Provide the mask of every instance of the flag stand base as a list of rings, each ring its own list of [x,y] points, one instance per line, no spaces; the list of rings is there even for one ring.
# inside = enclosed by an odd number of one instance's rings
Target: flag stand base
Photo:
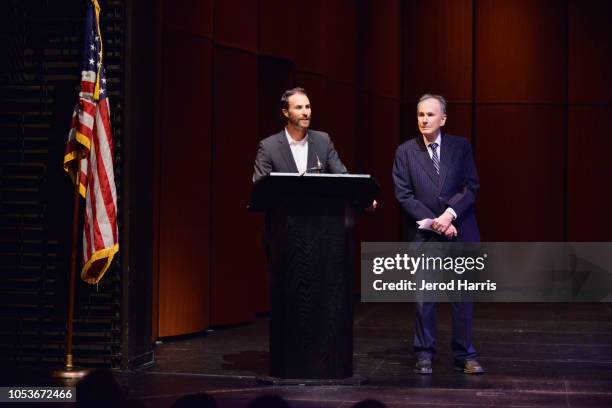
[[[87,369],[76,367],[66,368],[59,370],[53,370],[51,375],[55,378],[70,379],[81,379],[91,372]]]
[[[72,355],[66,355],[66,364],[64,369],[53,370],[51,374],[53,378],[72,379],[80,379],[84,377],[90,373],[90,370],[85,368],[75,367],[72,364]]]

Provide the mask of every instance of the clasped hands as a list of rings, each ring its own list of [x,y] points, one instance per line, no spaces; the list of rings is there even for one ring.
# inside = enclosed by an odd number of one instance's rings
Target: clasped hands
[[[451,239],[457,236],[458,232],[456,228],[452,223],[453,219],[453,216],[450,212],[446,211],[438,217],[434,219],[430,227],[436,232],[444,235],[447,239]]]

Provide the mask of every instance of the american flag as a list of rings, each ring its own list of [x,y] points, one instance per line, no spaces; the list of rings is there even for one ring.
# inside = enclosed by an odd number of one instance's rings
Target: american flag
[[[103,64],[103,47],[99,22],[100,9],[97,0],[89,0],[87,4],[86,12],[85,37],[79,99],[74,111],[64,158],[64,169],[74,178],[79,177],[79,192],[86,200],[83,231],[83,266],[80,277],[86,282],[92,284],[98,283],[110,265],[114,256],[118,252],[117,199],[113,166],[113,146],[105,72]]]

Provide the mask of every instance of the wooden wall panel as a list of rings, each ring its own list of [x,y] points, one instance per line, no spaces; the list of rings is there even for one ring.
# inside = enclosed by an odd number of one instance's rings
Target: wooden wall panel
[[[384,7],[377,6],[380,3],[367,1],[362,3],[360,12],[361,32],[360,37],[358,61],[359,67],[359,88],[377,95],[399,99],[401,94],[401,26],[400,1],[386,1]]]
[[[400,210],[394,195],[394,189],[391,175],[395,150],[400,143],[399,115],[400,111],[399,101],[394,99],[370,95],[361,95],[364,101],[362,105],[363,112],[368,112],[360,117],[358,142],[359,148],[359,166],[356,171],[370,174],[380,183],[381,191],[378,201],[380,206],[375,213],[362,217],[359,222],[359,237],[361,241],[398,241],[400,231],[399,218]]]
[[[472,134],[473,130],[472,125],[472,111],[473,107],[472,104],[462,103],[463,104],[452,103],[447,104],[447,120],[444,127],[445,131],[451,134],[465,137],[469,140],[472,140]],[[418,129],[416,117],[414,113],[414,127],[415,131],[414,134],[418,134]]]
[[[478,101],[551,101],[563,103],[565,99],[566,87],[566,48],[565,39],[567,14],[565,4],[556,0],[517,0],[509,1],[487,0],[477,0],[476,5],[476,72],[477,76],[476,93]]]
[[[481,191],[477,206],[483,241],[563,241],[565,227],[565,155],[566,115],[565,103],[567,91],[566,70],[566,5],[562,2],[548,0],[526,1],[505,1],[477,0],[476,5],[476,112],[475,134],[477,163],[481,181]]]
[[[419,96],[425,93],[437,93],[443,95],[449,100],[470,101],[472,93],[472,0],[436,0],[430,1],[410,0],[405,2],[403,15],[404,39],[404,57],[403,66],[405,99],[409,105],[417,101]]]
[[[479,224],[483,241],[562,241],[564,218],[564,147],[563,143],[564,125],[564,108],[554,106],[487,105],[479,106],[476,126],[477,140],[477,165],[481,182],[481,188],[477,204]]]
[[[325,3],[326,11],[321,17],[326,27],[325,38],[324,40],[327,47],[327,64],[325,71],[328,77],[335,82],[355,84],[356,78],[356,72],[357,44],[356,38],[357,30],[357,6],[355,0],[329,0]]]
[[[569,5],[569,97],[570,103],[612,103],[612,40],[612,2],[604,0],[588,0],[584,1],[570,0]]]
[[[401,61],[402,50],[400,1],[387,1],[384,7],[379,7],[376,2],[363,1],[358,11],[360,27],[358,61],[358,79],[357,160],[356,172],[372,174],[380,185],[379,207],[375,213],[361,217],[358,221],[358,233],[357,237],[359,241],[395,241],[399,239],[399,207],[395,199],[391,175],[395,149],[400,144],[400,133]]]
[[[295,55],[295,59],[296,67],[300,70],[313,73],[324,74],[327,72],[327,61],[329,57],[327,38],[327,26],[323,17],[326,12],[326,0],[312,0],[304,2],[299,1],[295,20],[285,23],[287,27],[290,27],[291,45],[296,48]]]
[[[328,125],[324,130],[330,134],[341,159],[347,168],[351,173],[355,172],[356,158],[357,151],[359,147],[356,142],[357,95],[355,89],[351,84],[339,83],[330,80],[327,84],[327,95],[326,95],[328,114]]]
[[[209,323],[209,302],[206,295],[209,291],[209,247],[210,243],[209,226],[209,183],[211,126],[211,97],[212,75],[210,63],[213,47],[209,40],[188,34],[166,31],[164,35],[163,48],[163,85],[161,105],[162,117],[160,172],[159,267],[159,337],[168,336],[205,330]],[[197,94],[197,104],[191,102]]]
[[[160,0],[163,25],[164,28],[178,32],[188,33],[212,39],[213,33],[213,0]]]
[[[249,213],[246,208],[250,194],[255,150],[253,148],[258,137],[257,98],[258,61],[256,56],[242,51],[226,48],[214,48],[214,117],[212,151],[213,163],[211,191],[212,220],[211,237],[211,324],[216,325],[251,321],[255,313],[252,289],[252,282],[265,271],[264,253],[260,245],[262,234],[260,219]]]
[[[612,135],[609,128],[602,127],[602,119],[612,117],[612,106],[584,106],[570,107],[569,116],[568,199],[568,241],[612,241],[612,235],[608,216],[612,199],[612,191],[610,180],[612,180],[612,167],[610,163],[610,152],[612,152]]]
[[[217,0],[214,4],[214,39],[216,44],[256,52],[258,48],[258,1],[248,0],[239,0],[229,1]]]
[[[609,182],[612,177],[612,167],[609,157],[612,146],[612,132],[607,124],[608,118],[612,116],[612,42],[612,2],[592,0],[581,2],[569,0],[569,73],[568,84],[569,88],[568,173],[568,204],[567,208],[568,228],[568,241],[612,241],[612,233],[609,228],[606,215],[609,211],[609,204],[612,200],[612,189]]]
[[[295,61],[297,53],[302,52],[302,47],[311,46],[309,40],[310,31],[304,32],[297,31],[294,23],[297,19],[298,4],[296,0],[266,0],[264,1],[259,1],[259,51],[261,55],[271,56],[284,59],[290,61]],[[299,8],[301,11],[301,4]]]

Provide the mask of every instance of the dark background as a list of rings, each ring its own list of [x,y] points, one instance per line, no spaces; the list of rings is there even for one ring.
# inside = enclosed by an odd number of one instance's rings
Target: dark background
[[[394,197],[390,173],[396,146],[416,134],[415,103],[423,92],[441,93],[449,100],[446,131],[472,139],[481,181],[477,210],[483,241],[612,241],[610,214],[612,166],[609,161],[612,139],[607,121],[612,115],[612,4],[602,0],[392,0],[382,1],[208,0],[106,1],[101,5],[121,11],[122,33],[117,75],[121,83],[122,112],[114,126],[124,132],[117,149],[121,202],[121,255],[113,273],[120,285],[115,318],[122,321],[120,333],[128,343],[127,327],[139,337],[135,351],[122,351],[131,357],[146,355],[150,342],[156,338],[203,331],[209,327],[248,322],[268,309],[268,282],[262,240],[262,216],[246,212],[257,141],[283,128],[278,102],[282,90],[297,85],[307,89],[313,108],[312,128],[330,132],[340,156],[351,172],[372,174],[382,186],[377,213],[359,219],[357,241],[400,241],[402,218]],[[68,117],[52,126],[54,136],[63,143],[67,133],[72,102],[60,102]],[[47,8],[48,2],[28,1],[12,7]],[[68,224],[56,233],[65,249]],[[52,180],[66,191],[61,175]],[[49,205],[60,199],[47,197],[42,200]],[[79,66],[78,55],[65,56]]]

